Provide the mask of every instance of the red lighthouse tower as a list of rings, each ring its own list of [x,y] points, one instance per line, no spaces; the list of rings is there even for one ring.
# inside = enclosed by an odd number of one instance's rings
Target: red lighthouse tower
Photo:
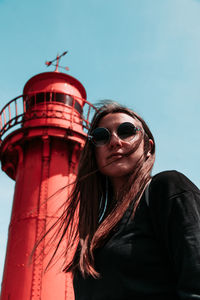
[[[1,300],[56,300],[70,300],[74,299],[71,275],[62,272],[64,261],[62,254],[65,249],[65,244],[62,245],[59,259],[52,264],[48,271],[44,272],[55,248],[56,241],[52,242],[53,230],[40,243],[35,252],[31,263],[29,262],[31,253],[35,244],[55,222],[62,213],[62,207],[65,202],[70,191],[68,186],[75,178],[77,165],[80,153],[84,144],[89,123],[89,116],[92,105],[86,101],[86,92],[82,84],[76,79],[66,74],[58,72],[58,62],[60,57],[57,57],[57,64],[56,71],[38,74],[30,79],[24,86],[23,95],[11,100],[2,110],[0,114],[0,136],[1,140],[0,155],[3,171],[16,182],[10,225],[1,294]]]

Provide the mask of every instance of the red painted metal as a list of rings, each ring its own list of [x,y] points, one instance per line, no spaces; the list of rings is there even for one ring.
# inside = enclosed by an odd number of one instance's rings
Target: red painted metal
[[[0,111],[0,136],[1,140],[0,155],[3,170],[9,176],[16,181],[11,220],[10,224],[1,295],[1,300],[26,300],[30,299],[35,300],[74,300],[71,274],[66,274],[62,272],[64,261],[63,253],[65,249],[67,238],[63,241],[55,261],[45,273],[45,269],[51,257],[56,245],[54,238],[57,228],[55,227],[42,241],[36,249],[30,263],[30,255],[36,242],[42,237],[61,215],[71,188],[69,184],[75,180],[78,161],[86,136],[86,132],[89,125],[90,111],[95,108],[86,100],[86,91],[80,82],[71,76],[56,71],[38,74],[29,80],[24,87],[23,95],[12,100]]]

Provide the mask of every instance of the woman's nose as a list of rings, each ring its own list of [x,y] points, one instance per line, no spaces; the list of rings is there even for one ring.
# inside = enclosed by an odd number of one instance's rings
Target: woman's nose
[[[109,146],[113,147],[116,146],[121,145],[121,140],[116,133],[112,133],[110,138],[109,145]]]

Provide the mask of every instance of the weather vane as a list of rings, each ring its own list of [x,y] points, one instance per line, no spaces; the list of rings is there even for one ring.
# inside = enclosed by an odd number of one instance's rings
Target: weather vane
[[[57,72],[59,67],[60,68],[64,69],[68,71],[69,69],[70,68],[66,67],[59,66],[59,60],[60,60],[62,56],[66,55],[68,52],[69,51],[67,51],[63,52],[61,55],[57,55],[57,56],[54,60],[50,61],[46,61],[45,63],[47,66],[48,67],[51,65],[56,66],[55,72],[56,70]],[[56,61],[56,64],[53,63]]]

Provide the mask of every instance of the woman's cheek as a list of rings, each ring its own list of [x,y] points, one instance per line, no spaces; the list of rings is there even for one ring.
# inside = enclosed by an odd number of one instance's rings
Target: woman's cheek
[[[97,163],[97,167],[101,170],[103,166],[104,164],[105,166],[105,154],[104,156],[105,150],[103,152],[103,147],[99,147],[99,149],[97,146],[95,153],[96,161]]]

